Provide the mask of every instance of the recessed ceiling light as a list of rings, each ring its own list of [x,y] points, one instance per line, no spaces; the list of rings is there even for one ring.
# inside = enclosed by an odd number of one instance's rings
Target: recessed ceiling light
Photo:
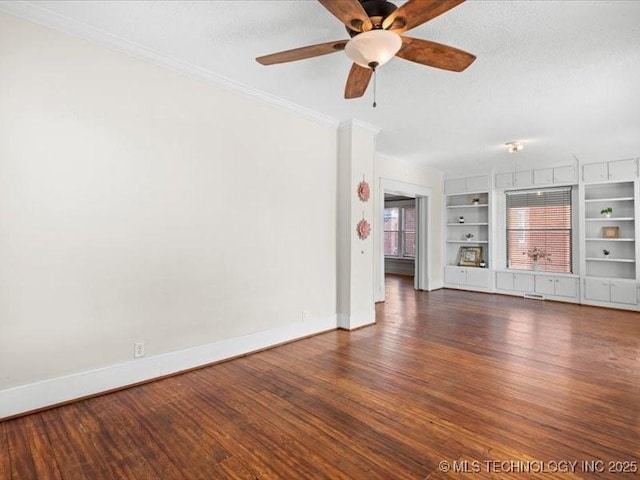
[[[522,150],[524,146],[522,142],[515,141],[511,141],[504,144],[508,147],[509,154],[510,153],[514,153],[518,152]]]

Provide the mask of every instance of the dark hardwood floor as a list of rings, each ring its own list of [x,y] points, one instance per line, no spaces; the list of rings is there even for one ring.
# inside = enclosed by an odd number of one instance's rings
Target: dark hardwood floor
[[[640,462],[640,313],[451,290],[414,292],[409,278],[387,278],[387,303],[377,305],[378,324],[352,332],[334,331],[238,359],[133,388],[0,423],[0,479],[272,479],[579,478],[633,478]]]

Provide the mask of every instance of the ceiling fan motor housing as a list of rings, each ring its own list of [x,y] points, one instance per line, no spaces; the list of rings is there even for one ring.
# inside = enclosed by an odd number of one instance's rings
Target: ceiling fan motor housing
[[[363,8],[374,25],[373,29],[378,29],[382,28],[382,21],[394,11],[397,9],[397,6],[390,2],[385,0],[360,0]],[[347,28],[348,33],[352,37],[360,33]]]

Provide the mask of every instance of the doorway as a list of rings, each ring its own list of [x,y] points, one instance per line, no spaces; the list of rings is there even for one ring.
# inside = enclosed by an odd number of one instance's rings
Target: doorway
[[[383,243],[384,263],[384,272],[385,276],[389,274],[401,275],[414,278],[415,272],[416,200],[414,198],[388,193],[384,193],[383,225],[384,237]]]
[[[375,248],[376,252],[374,269],[375,273],[375,282],[374,289],[376,302],[384,301],[385,297],[385,230],[384,226],[385,204],[385,197],[392,199],[396,198],[402,202],[414,206],[414,224],[413,233],[414,237],[413,266],[414,288],[418,290],[429,290],[429,246],[430,230],[429,219],[431,218],[430,209],[431,202],[429,201],[432,194],[429,188],[404,182],[381,178],[378,190],[381,194],[376,206],[376,220],[378,225]],[[407,246],[399,246],[399,252],[403,248]]]

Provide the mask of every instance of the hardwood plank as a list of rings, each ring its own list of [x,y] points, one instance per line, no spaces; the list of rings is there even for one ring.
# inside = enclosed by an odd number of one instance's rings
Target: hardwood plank
[[[387,280],[387,303],[377,305],[377,324],[353,332],[333,331],[231,361],[0,424],[0,478],[120,479],[124,478],[201,479],[219,478],[270,479],[506,478],[523,479],[523,472],[444,471],[439,462],[545,462],[564,460],[640,461],[640,368],[640,317],[639,313],[450,290],[415,292],[409,279],[390,276]],[[559,475],[567,479],[637,478],[638,474],[607,471],[591,472],[579,470]],[[526,478],[550,478],[551,472],[527,472]]]
[[[0,422],[0,479],[11,479],[11,465],[9,453],[8,428],[8,422]]]
[[[81,422],[81,407],[83,400],[76,403],[34,414],[42,417],[43,424],[51,443],[58,468],[63,479],[88,478],[99,480],[106,479],[118,480],[116,476],[111,473],[115,467],[110,464],[110,459],[103,457],[92,442],[92,435]]]
[[[29,443],[29,447],[37,478],[43,480],[61,480],[61,477],[49,438],[43,424],[42,418],[37,416],[28,416],[20,419],[26,433]]]
[[[168,390],[157,382],[146,386],[146,394],[139,389],[128,389],[127,398],[122,399],[141,420],[142,424],[152,437],[163,439],[159,444],[165,454],[184,476],[190,479],[208,479],[217,474],[222,478],[277,478],[276,472],[271,469],[268,462],[261,462],[245,444],[237,440],[243,438],[242,417],[230,419],[215,412],[209,412],[213,417],[214,422],[201,414],[208,409],[207,404],[200,399],[197,390],[192,388],[188,379],[194,372],[169,379],[172,384]],[[229,468],[235,465],[244,465],[241,470],[230,472]]]
[[[371,461],[362,456],[354,455],[347,457],[342,456],[340,452],[351,449],[358,450],[352,437],[330,428],[319,418],[301,407],[296,396],[277,387],[261,385],[252,375],[246,375],[246,371],[239,372],[232,367],[236,363],[225,365],[229,371],[225,373],[218,369],[216,374],[243,386],[238,392],[238,401],[246,401],[252,398],[256,402],[248,402],[249,405],[254,404],[254,413],[268,417],[274,428],[286,433],[290,442],[295,442],[316,465],[322,465],[327,469],[332,466],[332,478],[359,478],[365,475],[369,478],[388,478],[392,472],[386,471],[383,465],[379,465],[379,472],[371,472]]]
[[[7,436],[11,469],[11,476],[8,478],[17,479],[30,479],[37,478],[37,472],[35,462],[29,447],[29,437],[25,427],[25,418],[19,418],[8,423],[7,428]]]

